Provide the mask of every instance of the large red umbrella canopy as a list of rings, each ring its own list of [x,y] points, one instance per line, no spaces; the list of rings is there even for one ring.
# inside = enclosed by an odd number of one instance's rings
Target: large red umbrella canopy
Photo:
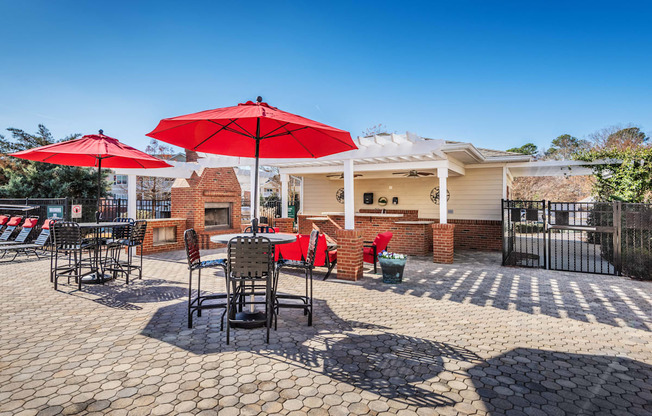
[[[171,167],[171,165],[164,161],[125,144],[101,133],[100,134],[86,135],[81,138],[21,151],[11,154],[11,156],[34,161],[63,165],[91,167],[99,167],[101,162],[101,167],[110,168],[158,168]]]
[[[293,114],[280,110],[265,103],[249,101],[235,106],[215,109],[161,120],[156,128],[146,135],[171,144],[199,152],[231,156],[273,158],[315,158],[351,150],[357,149],[348,132]],[[256,155],[256,145],[259,141],[259,153]]]
[[[98,167],[97,184],[97,206],[96,219],[99,223],[100,215],[101,173],[102,167],[109,168],[157,168],[172,167],[168,163],[122,143],[114,138],[104,135],[101,129],[98,134],[86,135],[80,138],[17,152],[10,155],[19,158],[40,162],[71,166]]]

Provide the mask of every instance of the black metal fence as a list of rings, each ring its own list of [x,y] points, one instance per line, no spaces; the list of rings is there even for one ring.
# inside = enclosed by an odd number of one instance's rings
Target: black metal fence
[[[95,221],[95,213],[97,209],[97,199],[61,198],[12,198],[10,199],[0,199],[0,204],[13,205],[25,205],[36,207],[25,215],[36,215],[40,218],[56,217],[79,222],[88,222]],[[171,218],[171,200],[136,200],[136,207],[137,219],[146,219]],[[110,220],[114,218],[127,216],[128,204],[126,199],[114,199],[102,198],[100,202],[100,212],[104,220]],[[81,206],[81,214],[72,213],[73,206]],[[11,213],[12,209],[5,209],[6,212]]]
[[[652,280],[652,204],[611,202],[570,202],[520,201],[504,200],[502,204],[503,208],[503,265],[534,267],[544,267],[555,270],[617,275],[622,274],[641,279]]]

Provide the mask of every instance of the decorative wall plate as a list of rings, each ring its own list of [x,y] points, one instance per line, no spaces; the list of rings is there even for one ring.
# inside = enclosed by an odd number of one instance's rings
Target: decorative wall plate
[[[344,188],[339,188],[336,192],[336,199],[340,204],[344,204]]]
[[[386,197],[379,197],[378,200],[378,205],[383,206],[387,205],[388,201]]]
[[[437,205],[439,205],[440,200],[440,196],[439,187],[436,187],[431,190],[430,194],[430,198],[433,203]],[[450,191],[447,190],[447,201],[451,200],[450,199]]]

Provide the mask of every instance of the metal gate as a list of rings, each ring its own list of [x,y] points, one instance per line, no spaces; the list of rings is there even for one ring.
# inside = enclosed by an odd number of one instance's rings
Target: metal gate
[[[652,279],[652,204],[611,202],[559,202],[502,200],[503,234],[503,265],[546,268],[554,270],[616,275],[622,274],[641,279]]]
[[[502,200],[502,206],[503,218],[502,222],[503,234],[503,265],[541,268],[546,268],[546,243],[545,220],[545,201],[526,201]]]
[[[619,274],[621,247],[619,242],[621,209],[620,203],[589,202],[548,202],[548,269],[555,270],[605,274]]]

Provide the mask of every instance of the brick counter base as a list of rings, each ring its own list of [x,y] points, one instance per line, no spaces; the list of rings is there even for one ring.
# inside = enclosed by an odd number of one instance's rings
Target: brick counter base
[[[294,220],[291,218],[277,218],[275,221],[275,226],[279,228],[279,232],[284,233],[293,233],[293,228]]]
[[[433,242],[433,262],[438,263],[452,264],[454,260],[454,231],[457,225],[453,224],[438,224],[432,224]]]
[[[363,277],[363,241],[362,232],[358,230],[338,230],[336,234],[338,244],[337,257],[337,279],[357,281]]]
[[[142,247],[143,253],[144,255],[184,249],[183,235],[186,228],[186,218],[171,218],[169,219],[165,219],[147,220],[147,228]],[[168,243],[154,245],[153,240],[154,229],[159,228],[164,228],[167,227],[176,227],[176,241]],[[137,254],[140,254],[141,248],[137,247]]]
[[[456,225],[455,230],[455,249],[466,250],[497,251],[502,251],[502,226],[501,221],[491,220],[449,220],[449,223]]]

